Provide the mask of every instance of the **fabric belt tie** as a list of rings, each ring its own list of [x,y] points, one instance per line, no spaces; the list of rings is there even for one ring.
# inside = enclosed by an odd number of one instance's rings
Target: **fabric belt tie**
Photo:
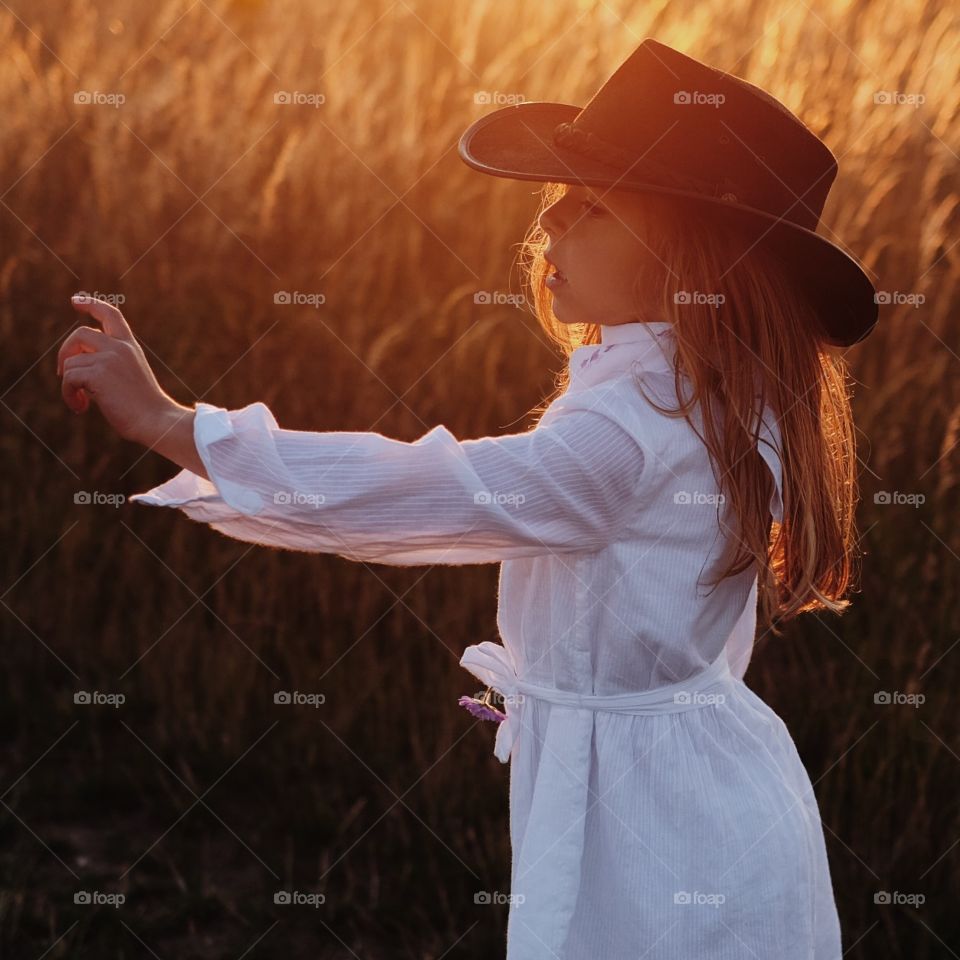
[[[520,730],[524,697],[531,696],[558,705],[594,711],[598,710],[635,715],[651,715],[686,711],[707,705],[712,701],[703,697],[708,688],[722,680],[733,679],[724,649],[713,663],[687,680],[645,691],[611,695],[588,695],[533,683],[519,678],[505,646],[489,641],[466,647],[459,663],[489,687],[499,692],[504,699],[505,719],[501,722],[496,736],[494,753],[501,762],[507,762]]]
[[[510,758],[522,726],[526,696],[551,702],[539,765],[535,774],[530,810],[520,848],[513,851],[512,901],[508,922],[509,960],[554,960],[561,957],[578,897],[586,815],[593,726],[596,710],[633,715],[657,715],[697,709],[717,702],[708,692],[738,678],[730,672],[726,649],[705,669],[684,681],[640,692],[612,695],[586,695],[520,680],[507,648],[500,644],[488,641],[466,647],[459,664],[504,697],[504,715],[496,735],[494,754],[503,764]]]

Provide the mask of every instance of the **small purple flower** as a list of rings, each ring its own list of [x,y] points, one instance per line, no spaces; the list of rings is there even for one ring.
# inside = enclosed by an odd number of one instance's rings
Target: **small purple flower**
[[[506,714],[498,710],[490,704],[490,699],[494,689],[488,686],[482,698],[463,696],[459,698],[458,704],[466,709],[474,716],[480,719],[501,722],[506,719]]]

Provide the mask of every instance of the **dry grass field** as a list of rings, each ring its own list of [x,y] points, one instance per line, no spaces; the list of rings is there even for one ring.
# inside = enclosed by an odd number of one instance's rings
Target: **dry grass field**
[[[465,958],[502,956],[506,905],[475,903],[476,892],[508,890],[507,769],[492,757],[493,730],[456,706],[477,684],[457,663],[464,646],[495,637],[496,566],[400,568],[248,547],[175,514],[121,502],[176,472],[173,464],[116,438],[95,411],[76,419],[60,400],[55,350],[78,320],[67,299],[80,289],[118,299],[166,390],[187,405],[199,399],[233,408],[262,399],[286,428],[372,430],[410,441],[440,421],[462,438],[521,429],[563,362],[524,307],[476,293],[519,293],[516,248],[537,207],[537,185],[481,177],[456,157],[456,138],[471,121],[511,97],[581,103],[646,35],[769,88],[827,141],[842,165],[820,228],[858,255],[887,297],[876,334],[851,350],[861,474],[862,577],[853,608],[843,617],[805,617],[775,643],[760,638],[746,680],[787,722],[817,789],[849,958],[931,960],[960,955],[956,894],[960,744],[954,699],[960,665],[960,84],[960,12],[951,3],[674,0],[641,4],[614,0],[364,0],[356,2],[6,0],[0,3],[0,300],[4,536],[0,930],[0,956],[15,958]],[[279,690],[324,694],[319,707],[275,704]],[[877,691],[922,696],[922,704],[875,703]],[[322,902],[275,904],[278,890],[322,896]],[[123,703],[76,704],[77,691],[104,693]]]

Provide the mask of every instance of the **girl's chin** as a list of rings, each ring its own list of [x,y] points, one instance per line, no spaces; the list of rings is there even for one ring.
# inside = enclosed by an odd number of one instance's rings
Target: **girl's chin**
[[[594,322],[587,318],[578,316],[576,311],[569,308],[569,305],[563,305],[555,298],[552,304],[552,311],[556,320],[562,324],[570,325]]]

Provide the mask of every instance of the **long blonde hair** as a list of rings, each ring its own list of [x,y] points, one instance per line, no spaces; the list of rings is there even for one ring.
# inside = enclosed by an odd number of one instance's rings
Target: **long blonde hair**
[[[699,404],[707,450],[720,486],[739,523],[730,539],[734,557],[718,581],[757,564],[760,622],[779,637],[775,621],[785,621],[805,612],[825,609],[840,614],[850,605],[843,595],[853,587],[858,558],[855,510],[858,497],[855,443],[846,363],[840,351],[814,335],[817,315],[762,243],[752,247],[747,233],[701,204],[684,203],[666,195],[644,194],[643,241],[654,254],[651,267],[637,269],[637,318],[671,321],[677,344],[674,372],[678,407],[660,411],[690,421],[690,409]],[[519,259],[530,302],[545,333],[568,356],[577,346],[601,342],[598,324],[562,324],[552,315],[552,296],[544,282],[550,270],[543,255],[549,241],[537,217],[523,238]],[[783,522],[772,521],[767,510],[774,483],[757,450],[757,395],[775,411],[780,426],[783,469]],[[687,303],[676,303],[677,291],[723,293],[721,306],[701,297]],[[565,194],[567,184],[544,184],[540,212]],[[557,394],[567,387],[570,373],[565,366],[556,379]],[[692,390],[684,404],[680,387],[685,375]]]

